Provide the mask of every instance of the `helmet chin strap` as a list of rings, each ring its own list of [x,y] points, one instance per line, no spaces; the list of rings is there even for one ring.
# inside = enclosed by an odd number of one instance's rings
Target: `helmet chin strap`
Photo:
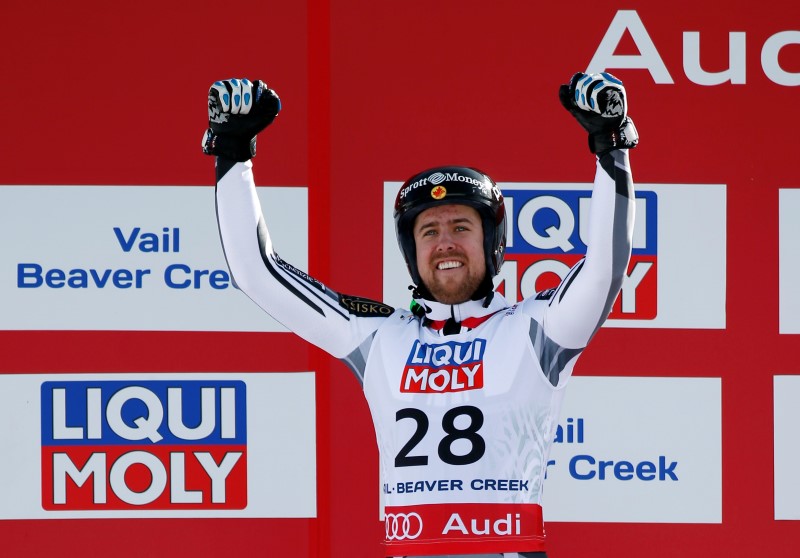
[[[421,280],[418,286],[414,285],[409,285],[408,289],[412,291],[412,297],[415,299],[422,299],[426,300],[435,301],[436,300]]]
[[[409,285],[408,289],[412,291],[412,299],[410,309],[415,316],[419,318],[425,318],[427,313],[431,310],[417,302],[418,299],[422,299],[424,298],[415,285]]]
[[[484,307],[488,307],[494,295],[494,290],[493,281],[488,272],[486,273],[483,280],[471,297],[470,300],[479,300],[486,299],[484,303]]]

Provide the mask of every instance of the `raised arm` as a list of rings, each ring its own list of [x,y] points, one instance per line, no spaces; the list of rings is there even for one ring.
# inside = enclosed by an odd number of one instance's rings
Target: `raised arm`
[[[586,256],[572,268],[551,297],[541,319],[543,334],[561,348],[582,350],[606,319],[622,285],[630,258],[634,218],[634,190],[629,161],[628,150],[638,143],[638,135],[631,120],[627,117],[625,91],[621,82],[609,74],[576,74],[568,86],[563,86],[560,92],[561,102],[589,133],[589,148],[598,158],[590,210]]]
[[[280,109],[280,102],[276,94],[260,81],[253,83],[246,80],[228,80],[213,84],[209,93],[210,128],[204,139],[204,152],[216,156],[216,192],[217,216],[224,253],[235,285],[261,308],[286,327],[306,340],[348,363],[360,379],[363,375],[363,361],[372,336],[382,321],[392,314],[393,308],[381,304],[339,294],[279,257],[273,246],[256,192],[251,159],[255,154],[255,136],[274,119]]]

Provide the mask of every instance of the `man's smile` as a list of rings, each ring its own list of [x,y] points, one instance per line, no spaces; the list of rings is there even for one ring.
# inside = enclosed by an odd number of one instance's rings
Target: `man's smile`
[[[462,267],[464,265],[460,261],[448,260],[439,262],[436,266],[436,270],[446,270],[458,268]]]

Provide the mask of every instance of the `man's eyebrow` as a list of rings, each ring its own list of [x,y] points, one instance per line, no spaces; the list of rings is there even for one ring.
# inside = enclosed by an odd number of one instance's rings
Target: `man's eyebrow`
[[[437,220],[430,220],[424,222],[416,228],[417,232],[420,232],[426,229],[435,227],[443,223]],[[465,223],[472,224],[472,220],[468,217],[458,217],[451,219],[449,219],[442,224],[449,225]]]

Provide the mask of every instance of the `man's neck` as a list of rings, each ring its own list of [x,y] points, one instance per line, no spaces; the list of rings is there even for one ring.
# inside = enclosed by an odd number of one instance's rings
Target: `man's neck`
[[[479,300],[470,300],[457,304],[447,304],[422,298],[415,298],[415,302],[424,310],[424,316],[429,319],[435,321],[452,319],[459,323],[469,318],[478,318],[489,315],[509,306],[506,300],[496,292],[492,291],[486,298]]]

